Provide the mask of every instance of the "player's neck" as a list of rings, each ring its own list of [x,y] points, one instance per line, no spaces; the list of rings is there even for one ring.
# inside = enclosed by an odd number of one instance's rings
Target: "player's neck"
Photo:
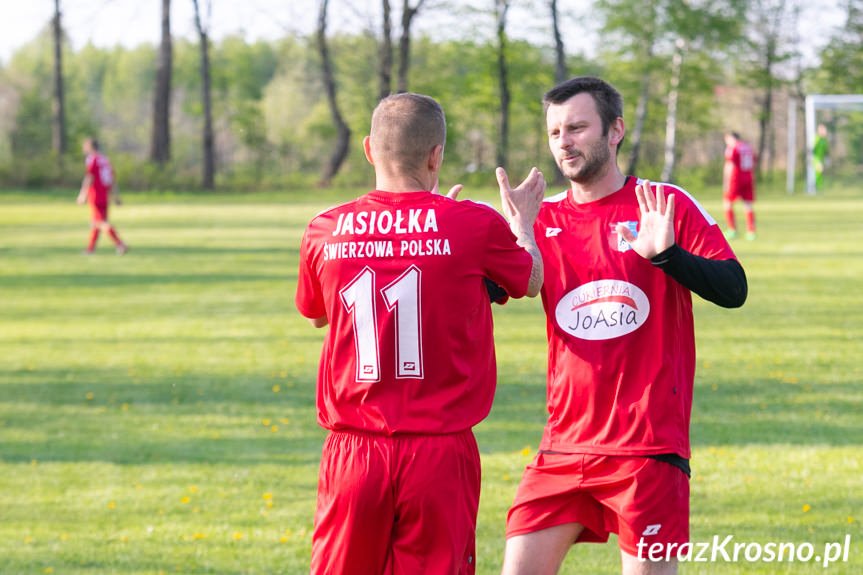
[[[620,171],[615,162],[608,170],[606,174],[598,179],[587,183],[582,183],[571,181],[571,187],[573,200],[577,203],[588,203],[600,200],[614,193],[623,187],[626,181],[626,177]]]
[[[434,174],[411,175],[397,175],[382,173],[376,173],[376,190],[394,193],[408,193],[420,191],[430,191],[434,185],[436,179]]]

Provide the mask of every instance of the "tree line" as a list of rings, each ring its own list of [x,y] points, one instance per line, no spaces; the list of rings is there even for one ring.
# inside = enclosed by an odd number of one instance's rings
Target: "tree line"
[[[442,102],[448,118],[446,178],[487,183],[496,164],[520,171],[533,164],[551,172],[540,99],[546,89],[571,75],[594,74],[607,78],[621,90],[626,101],[627,141],[622,160],[626,171],[673,181],[680,169],[698,169],[704,158],[687,160],[686,149],[729,128],[717,114],[716,85],[741,85],[749,90],[759,123],[751,131],[758,151],[759,171],[772,172],[774,96],[780,88],[801,98],[808,92],[863,92],[863,0],[846,0],[844,25],[833,32],[816,65],[805,65],[801,53],[804,39],[797,34],[804,4],[801,0],[594,0],[589,14],[599,22],[599,47],[592,56],[576,53],[565,41],[574,34],[573,0],[530,2],[536,20],[552,41],[540,43],[510,38],[512,8],[524,0],[380,0],[379,21],[352,33],[330,31],[331,11],[351,5],[351,0],[318,0],[314,35],[286,34],[281,40],[248,42],[239,34],[214,41],[209,37],[211,2],[192,1],[197,37],[192,41],[171,34],[171,0],[162,0],[158,45],[104,48],[88,45],[73,51],[64,33],[61,0],[54,0],[54,15],[41,34],[15,52],[0,74],[0,186],[68,184],[79,176],[78,143],[86,134],[98,136],[115,162],[119,178],[128,188],[253,188],[301,185],[367,184],[370,177],[355,135],[367,133],[371,108],[386,94],[411,90],[429,94]],[[437,38],[433,30],[418,36],[413,31],[418,18],[434,19],[436,11],[456,12],[478,30],[465,39]]]

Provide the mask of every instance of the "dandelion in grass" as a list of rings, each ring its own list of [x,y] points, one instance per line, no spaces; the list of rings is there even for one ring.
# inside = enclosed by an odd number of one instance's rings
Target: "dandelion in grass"
[[[281,419],[281,423],[284,425],[289,425],[290,423],[290,419],[286,417],[285,417]]]
[[[276,393],[278,393],[280,390],[281,389],[279,385],[275,385],[272,387],[272,391]]]
[[[272,433],[273,431],[274,433],[278,431],[278,426],[276,425],[274,425],[270,428]]]
[[[204,539],[207,537],[206,534],[198,532],[200,533],[194,533],[193,538],[196,540]]]
[[[263,419],[262,421],[262,425],[266,426],[270,426],[271,424],[271,420],[269,419]]]
[[[61,534],[60,537],[61,541],[67,541],[68,539],[68,535],[64,533],[65,534]]]
[[[108,508],[110,509],[114,509],[116,505],[115,506],[115,502],[112,501],[108,503]]]
[[[269,500],[273,497],[271,493],[267,492],[262,495],[262,498],[265,500]]]
[[[805,504],[804,506],[803,504],[802,510],[804,513],[810,511],[811,508],[809,504]]]
[[[282,370],[280,374],[281,378],[285,379],[286,377],[287,379],[287,372],[286,370]]]
[[[25,538],[25,543],[29,544],[30,543],[34,542],[34,539],[32,537],[29,537]]]
[[[196,486],[194,485],[189,487],[189,489],[191,493],[197,493],[199,490],[200,489]]]
[[[233,539],[235,540],[239,540],[243,539],[244,535],[240,532],[237,532],[233,534]]]
[[[53,568],[49,567],[47,567],[44,569],[44,573],[48,574],[53,573]]]
[[[847,519],[847,522],[850,524],[852,524],[854,521],[853,517],[849,516]]]
[[[94,394],[93,392],[89,392],[85,394],[85,398],[88,400],[92,400],[94,398]]]
[[[190,502],[190,497],[186,496],[181,499],[181,504],[186,504]]]
[[[527,456],[530,454],[531,450],[530,446],[525,446],[520,452],[522,456]]]

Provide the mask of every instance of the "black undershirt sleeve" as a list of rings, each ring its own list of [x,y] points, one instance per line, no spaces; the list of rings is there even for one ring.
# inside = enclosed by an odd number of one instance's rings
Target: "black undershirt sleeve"
[[[734,308],[742,306],[746,299],[748,290],[747,280],[742,266],[735,259],[713,260],[695,255],[675,244],[651,259],[651,263],[682,285],[706,300],[726,308]]]
[[[508,299],[508,293],[500,286],[488,278],[483,278],[489,298],[492,303],[504,304]]]

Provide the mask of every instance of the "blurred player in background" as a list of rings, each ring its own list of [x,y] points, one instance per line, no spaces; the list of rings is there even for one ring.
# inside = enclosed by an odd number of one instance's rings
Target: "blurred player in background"
[[[815,172],[815,189],[819,190],[823,188],[823,175],[829,151],[829,143],[827,137],[827,127],[823,124],[818,124],[816,131],[816,135],[813,147],[813,165]]]
[[[691,292],[724,307],[741,306],[746,296],[746,277],[717,224],[687,192],[675,186],[651,183],[619,172],[616,155],[625,135],[622,97],[611,85],[597,78],[579,77],[558,85],[544,96],[549,144],[560,170],[570,180],[571,188],[546,200],[536,218],[535,235],[544,265],[542,298],[547,318],[548,350],[547,400],[549,416],[537,455],[525,471],[507,520],[507,539],[503,571],[505,575],[554,575],[574,542],[606,542],[610,532],[617,533],[624,575],[676,573],[676,551],[689,537],[689,425],[695,369],[695,350]]]
[[[519,187],[511,190],[502,169],[498,175],[506,220],[492,208],[469,201],[455,201],[456,188],[447,197],[436,192],[447,130],[443,111],[435,99],[407,92],[383,99],[373,113],[370,134],[363,142],[367,159],[375,168],[376,190],[314,217],[303,237],[296,305],[315,327],[329,326],[321,353],[316,398],[319,425],[330,430],[322,454],[310,571],[316,575],[445,574],[457,575],[475,573],[475,529],[480,487],[480,458],[471,428],[485,418],[491,407],[496,381],[492,318],[484,277],[490,278],[514,298],[538,295],[542,280],[542,263],[533,234],[533,221],[540,207],[546,183],[535,168]]]
[[[85,253],[89,255],[94,252],[100,231],[104,231],[111,237],[115,244],[117,253],[123,255],[128,251],[128,247],[120,239],[108,219],[108,210],[109,200],[113,198],[115,204],[120,206],[121,202],[117,191],[113,169],[107,157],[101,153],[98,141],[93,138],[87,138],[83,141],[82,149],[86,157],[86,171],[77,200],[77,204],[89,203],[91,210],[91,231],[88,245]]]
[[[737,237],[738,233],[733,208],[733,202],[740,198],[743,203],[747,229],[746,238],[753,241],[756,237],[754,209],[753,208],[755,195],[753,174],[756,156],[750,144],[742,140],[737,132],[730,132],[725,135],[726,150],[723,177],[723,208],[725,212],[727,223],[726,237],[730,239]]]

